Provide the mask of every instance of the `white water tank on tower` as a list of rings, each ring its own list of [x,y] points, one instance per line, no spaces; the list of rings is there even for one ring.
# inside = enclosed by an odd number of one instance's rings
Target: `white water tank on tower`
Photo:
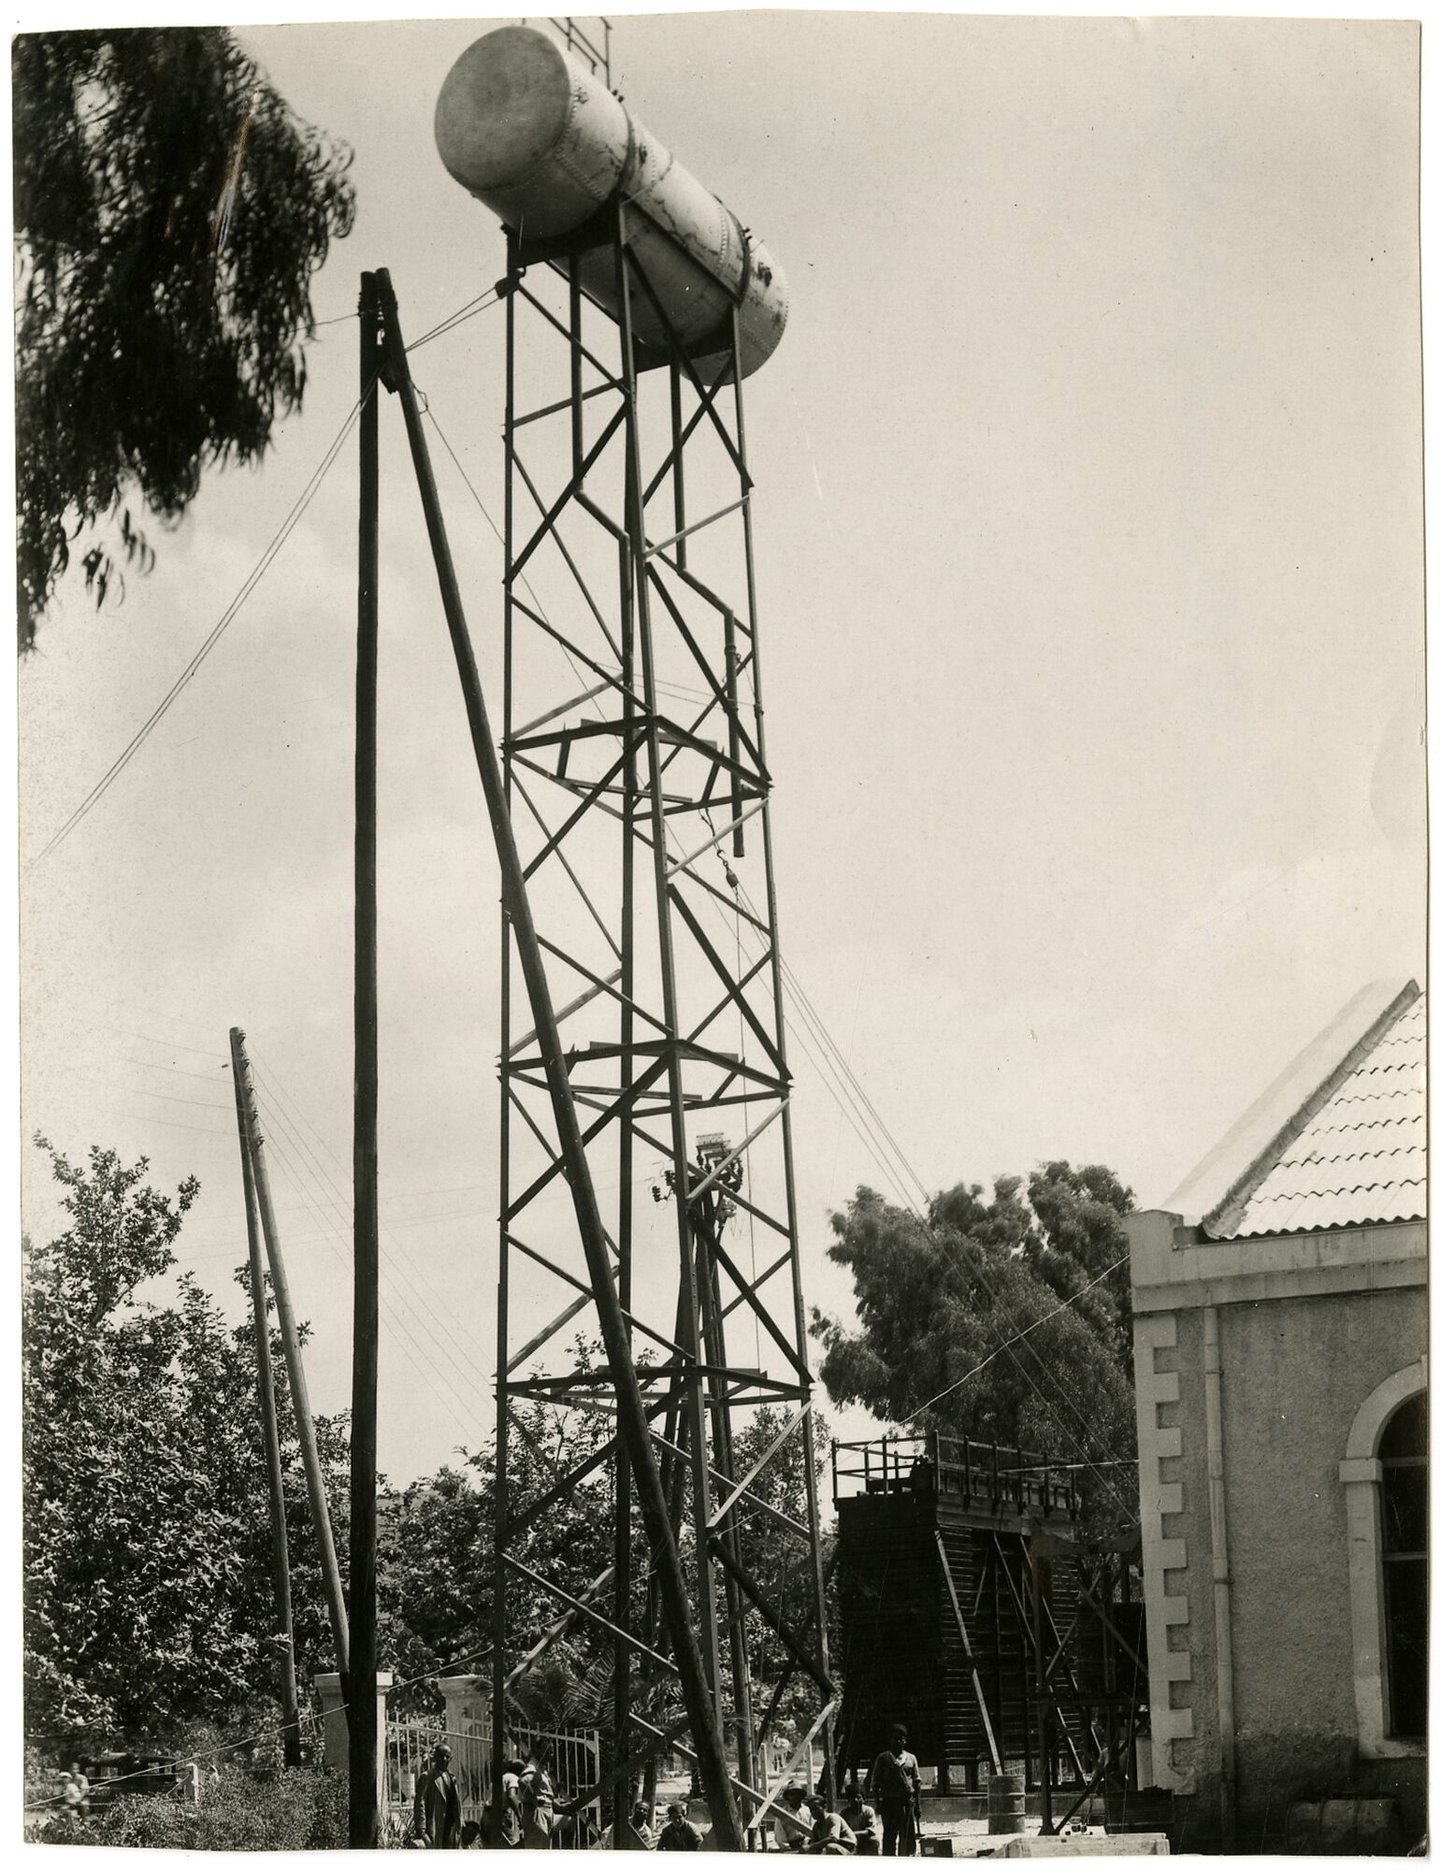
[[[616,196],[626,203],[630,250],[664,310],[663,321],[642,289],[632,292],[631,317],[637,343],[664,351],[667,319],[701,377],[713,377],[729,347],[731,310],[738,307],[741,375],[749,375],[772,354],[784,330],[789,304],[784,276],[761,244],[750,237],[730,210],[687,172],[630,114],[619,99],[545,33],[513,25],[485,35],[464,52],[443,83],[434,118],[437,146],[448,172],[520,236],[553,239],[572,234]],[[604,243],[578,256],[577,267],[585,292],[615,317],[619,306],[612,249]]]

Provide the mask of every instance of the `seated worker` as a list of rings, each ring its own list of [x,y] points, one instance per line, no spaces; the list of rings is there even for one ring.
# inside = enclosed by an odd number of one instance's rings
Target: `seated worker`
[[[643,1801],[636,1801],[632,1807],[629,1818],[630,1831],[637,1844],[647,1850],[655,1849],[655,1836],[650,1824],[650,1811]],[[615,1824],[611,1823],[601,1835],[600,1849],[615,1849]]]
[[[857,1846],[856,1835],[838,1811],[827,1808],[825,1802],[817,1796],[806,1801],[813,1826],[810,1837],[803,1848],[809,1854],[846,1855],[856,1854]]]
[[[702,1836],[698,1828],[688,1821],[685,1804],[675,1801],[668,1806],[666,1823],[660,1830],[655,1846],[656,1850],[699,1850],[702,1845]]]
[[[773,1809],[776,1842],[779,1848],[786,1850],[803,1850],[808,1842],[811,1828],[808,1816],[802,1809],[803,1795],[800,1786],[786,1785]]]
[[[840,1814],[854,1833],[856,1840],[856,1855],[880,1855],[880,1842],[877,1817],[873,1807],[866,1802],[857,1790],[852,1790],[850,1798]]]

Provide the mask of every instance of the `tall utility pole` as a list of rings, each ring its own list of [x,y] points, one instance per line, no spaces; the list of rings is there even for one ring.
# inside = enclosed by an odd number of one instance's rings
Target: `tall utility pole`
[[[376,736],[378,637],[378,411],[379,317],[375,275],[364,273],[360,293],[360,477],[357,623],[354,884],[354,1105],[353,1128],[354,1273],[350,1520],[349,1842],[352,1849],[380,1848],[380,1816],[376,1766],[380,1738],[377,1731],[376,1526],[379,1303],[378,1167],[378,1049],[376,855]]]
[[[240,1075],[232,1064],[245,1205],[250,1280],[255,1337],[257,1382],[266,1459],[277,1633],[281,1648],[279,1669],[284,1759],[288,1768],[301,1764],[298,1706],[288,1548],[283,1483],[269,1335],[269,1324],[253,1174],[247,1138]],[[232,1035],[232,1062],[235,1055]]]
[[[241,1028],[230,1029],[232,1065],[257,1198],[305,1475],[311,1519],[320,1552],[322,1576],[338,1669],[348,1697],[349,1657],[348,1621],[309,1400],[300,1343],[276,1222],[251,1070]]]

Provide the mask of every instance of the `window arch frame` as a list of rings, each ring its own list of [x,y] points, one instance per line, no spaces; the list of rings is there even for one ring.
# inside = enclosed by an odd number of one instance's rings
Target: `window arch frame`
[[[1424,1738],[1394,1738],[1387,1732],[1390,1724],[1383,1575],[1381,1559],[1381,1465],[1378,1446],[1385,1429],[1397,1409],[1428,1389],[1428,1358],[1423,1356],[1374,1387],[1353,1420],[1339,1474],[1346,1494],[1354,1679],[1360,1755],[1372,1759],[1425,1757],[1429,1749]]]

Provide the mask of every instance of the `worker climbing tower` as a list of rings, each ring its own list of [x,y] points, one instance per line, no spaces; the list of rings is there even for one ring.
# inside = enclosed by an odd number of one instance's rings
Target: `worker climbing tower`
[[[517,1578],[553,1596],[556,1619],[584,1619],[613,1643],[617,1783],[678,1742],[705,1758],[692,1701],[684,1721],[658,1715],[658,1684],[686,1667],[658,1582],[665,1558],[631,1513],[637,1455],[654,1452],[699,1650],[704,1725],[723,1735],[737,1811],[750,1824],[764,1802],[763,1758],[785,1686],[809,1679],[812,1724],[827,1749],[836,1696],[829,1675],[771,829],[743,384],[780,343],[788,307],[784,278],[764,247],[639,124],[608,86],[603,65],[528,27],[505,27],[475,42],[449,73],[436,108],[436,140],[448,171],[501,219],[506,235],[503,781],[625,1337],[619,1362],[565,1190],[577,1177],[530,1015],[511,914],[503,934],[494,1701],[524,1664],[507,1625],[507,1590]],[[613,1561],[582,1592],[564,1591],[527,1562],[528,1535],[580,1488],[614,1478],[616,1509]],[[599,1445],[522,1485],[516,1456],[537,1401],[603,1421]],[[783,1595],[765,1586],[746,1551],[758,1515],[790,1544]],[[799,1452],[805,1485],[799,1515],[764,1499],[767,1476]],[[651,1449],[626,1432],[625,1398],[637,1384]],[[761,1631],[774,1665],[762,1695],[749,1658]],[[742,1473],[735,1443],[763,1407],[760,1430]]]

